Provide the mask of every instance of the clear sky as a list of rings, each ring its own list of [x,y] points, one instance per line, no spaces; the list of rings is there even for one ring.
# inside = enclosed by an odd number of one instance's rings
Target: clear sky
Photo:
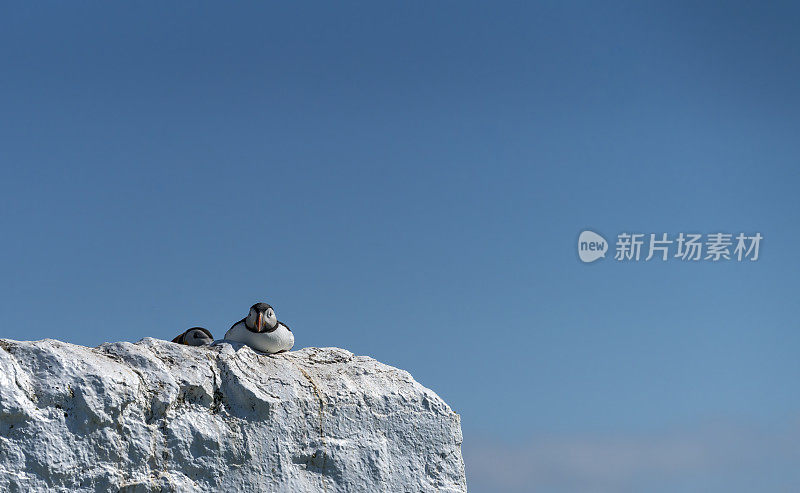
[[[297,346],[338,346],[408,370],[461,414],[470,491],[784,491],[800,489],[800,325],[798,319],[800,140],[800,10],[790,3],[684,2],[557,2],[250,3],[32,2],[0,5],[0,276],[0,337],[18,339],[54,338],[85,345],[150,336],[169,339],[191,325],[204,325],[218,337],[256,301],[267,300],[294,330]],[[764,238],[757,262],[616,262],[610,257],[588,265],[577,260],[576,236],[587,227],[613,241],[618,233],[760,232]]]

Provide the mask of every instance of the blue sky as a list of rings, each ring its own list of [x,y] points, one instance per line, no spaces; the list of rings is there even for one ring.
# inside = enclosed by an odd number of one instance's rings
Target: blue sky
[[[796,465],[800,415],[797,297],[800,154],[800,37],[796,5],[686,2],[404,3],[262,3],[161,5],[46,2],[0,6],[0,226],[4,237],[0,245],[0,337],[25,340],[51,337],[85,345],[150,336],[169,339],[191,325],[204,325],[218,337],[257,300],[267,300],[296,333],[296,346],[340,346],[408,370],[461,414],[470,491],[586,491],[737,491],[797,489],[800,483]],[[586,227],[613,239],[619,233],[760,232],[764,237],[758,262],[578,262],[575,242]]]

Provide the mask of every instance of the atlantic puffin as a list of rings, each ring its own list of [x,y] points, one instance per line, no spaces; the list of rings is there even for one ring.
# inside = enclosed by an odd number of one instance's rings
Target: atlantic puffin
[[[289,327],[277,320],[274,310],[269,304],[261,302],[255,304],[250,308],[248,316],[237,322],[226,332],[224,339],[226,340],[244,343],[252,348],[265,353],[278,353],[290,350],[294,344],[294,337]]]
[[[214,338],[210,331],[202,327],[192,327],[174,338],[171,342],[181,344],[192,346],[200,346],[213,344]]]

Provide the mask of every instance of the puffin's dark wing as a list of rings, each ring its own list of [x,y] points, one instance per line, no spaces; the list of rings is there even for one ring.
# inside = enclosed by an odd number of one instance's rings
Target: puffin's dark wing
[[[233,324],[229,330],[233,328],[236,325],[240,323],[244,323],[246,319],[247,318],[244,318],[240,320]]]
[[[279,326],[280,325],[283,325],[285,328],[291,332],[291,330],[288,325],[282,322],[278,321]]]
[[[185,334],[185,332],[175,337],[171,342],[181,344],[183,343],[183,337]]]

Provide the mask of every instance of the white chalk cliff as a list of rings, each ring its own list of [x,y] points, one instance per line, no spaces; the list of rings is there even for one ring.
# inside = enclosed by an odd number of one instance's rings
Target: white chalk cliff
[[[21,342],[0,339],[0,491],[116,491],[415,492],[419,491],[466,492],[459,416],[433,392],[416,382],[408,373],[338,348],[309,348],[277,355],[262,355],[240,345],[223,344],[198,348],[147,338],[137,343],[120,342],[89,348],[52,340]]]

